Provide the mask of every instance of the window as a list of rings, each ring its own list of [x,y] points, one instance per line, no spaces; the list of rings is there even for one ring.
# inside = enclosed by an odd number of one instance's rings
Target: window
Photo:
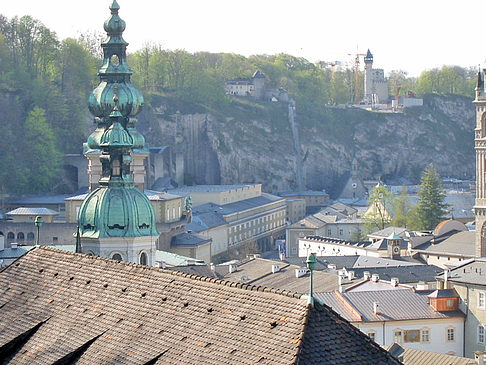
[[[9,232],[7,235],[7,239],[15,239],[15,234],[13,232]]]
[[[411,343],[420,342],[420,331],[418,330],[406,330],[402,332],[404,333],[404,334],[403,338],[405,343]]]
[[[485,344],[485,329],[482,325],[478,325],[478,333],[477,340],[478,344]]]
[[[372,331],[368,332],[367,334],[370,338],[371,340],[376,342],[376,332]]]
[[[343,229],[340,229],[339,231],[339,235],[343,235]]]
[[[35,238],[35,237],[33,232],[29,232],[27,235],[27,240],[29,240],[33,241]]]
[[[329,229],[327,231],[328,236],[331,236],[332,235],[332,231],[333,230]]]
[[[113,253],[112,259],[118,261],[122,261],[122,256],[120,254],[116,253],[114,255]]]
[[[446,306],[448,307],[452,307],[453,305],[453,300],[451,299],[447,299],[446,302]]]
[[[428,329],[422,329],[421,334],[421,342],[425,343],[430,342],[430,330]]]
[[[485,293],[483,292],[479,292],[478,295],[478,308],[483,309],[485,309],[486,305],[486,300]]]
[[[449,328],[447,328],[447,337],[446,337],[448,342],[452,342],[455,341],[455,329],[451,327]]]
[[[139,259],[139,263],[142,265],[147,265],[147,254],[145,252],[141,252],[140,255]]]
[[[53,237],[53,242],[58,242],[58,237]]]
[[[394,333],[394,342],[398,344],[404,343],[403,342],[402,331],[400,330],[395,330]]]
[[[24,234],[23,232],[19,232],[17,235],[17,239],[20,240],[24,240]]]

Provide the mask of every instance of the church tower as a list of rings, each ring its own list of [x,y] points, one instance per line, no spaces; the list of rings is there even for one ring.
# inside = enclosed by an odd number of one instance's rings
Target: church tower
[[[474,102],[476,109],[475,147],[476,157],[476,197],[474,209],[476,229],[476,257],[486,257],[486,97],[483,77],[484,71],[478,71],[478,76],[476,88],[476,96]]]
[[[104,24],[104,28],[107,33],[107,38],[102,44],[104,59],[98,73],[100,83],[90,96],[88,102],[90,112],[95,116],[96,130],[88,137],[86,154],[98,155],[101,163],[99,184],[86,197],[80,209],[78,219],[81,252],[114,259],[154,266],[155,256],[155,242],[159,235],[157,231],[154,211],[151,203],[135,184],[131,175],[131,166],[134,154],[145,148],[145,138],[135,129],[136,117],[143,105],[143,96],[130,82],[132,71],[127,63],[126,54],[127,44],[121,35],[125,29],[125,22],[118,16],[119,4],[114,0],[110,6],[111,16]]]

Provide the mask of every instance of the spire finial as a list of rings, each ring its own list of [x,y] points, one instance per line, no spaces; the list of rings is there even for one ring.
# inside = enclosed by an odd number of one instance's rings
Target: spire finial
[[[117,14],[119,9],[120,9],[120,7],[116,0],[113,0],[113,1],[109,8],[111,10],[112,14]]]

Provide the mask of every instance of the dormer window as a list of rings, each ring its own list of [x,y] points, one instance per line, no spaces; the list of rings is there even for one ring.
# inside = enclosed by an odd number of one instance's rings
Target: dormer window
[[[486,297],[484,292],[479,292],[478,295],[478,308],[481,309],[485,309],[486,307]]]

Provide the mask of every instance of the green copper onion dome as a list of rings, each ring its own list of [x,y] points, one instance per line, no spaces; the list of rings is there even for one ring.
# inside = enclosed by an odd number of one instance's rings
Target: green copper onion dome
[[[118,17],[119,4],[114,0],[110,8],[111,16],[104,24],[108,37],[102,44],[104,55],[103,64],[99,71],[100,83],[89,97],[89,109],[95,117],[96,129],[88,138],[87,145],[89,149],[101,154],[100,159],[102,167],[101,178],[99,182],[100,187],[88,194],[79,211],[78,222],[81,238],[127,237],[158,236],[154,211],[151,203],[144,193],[135,187],[130,172],[133,151],[146,149],[145,138],[135,129],[136,121],[135,115],[139,113],[143,104],[143,95],[129,82],[132,72],[126,61],[126,43],[121,36],[126,23]]]

